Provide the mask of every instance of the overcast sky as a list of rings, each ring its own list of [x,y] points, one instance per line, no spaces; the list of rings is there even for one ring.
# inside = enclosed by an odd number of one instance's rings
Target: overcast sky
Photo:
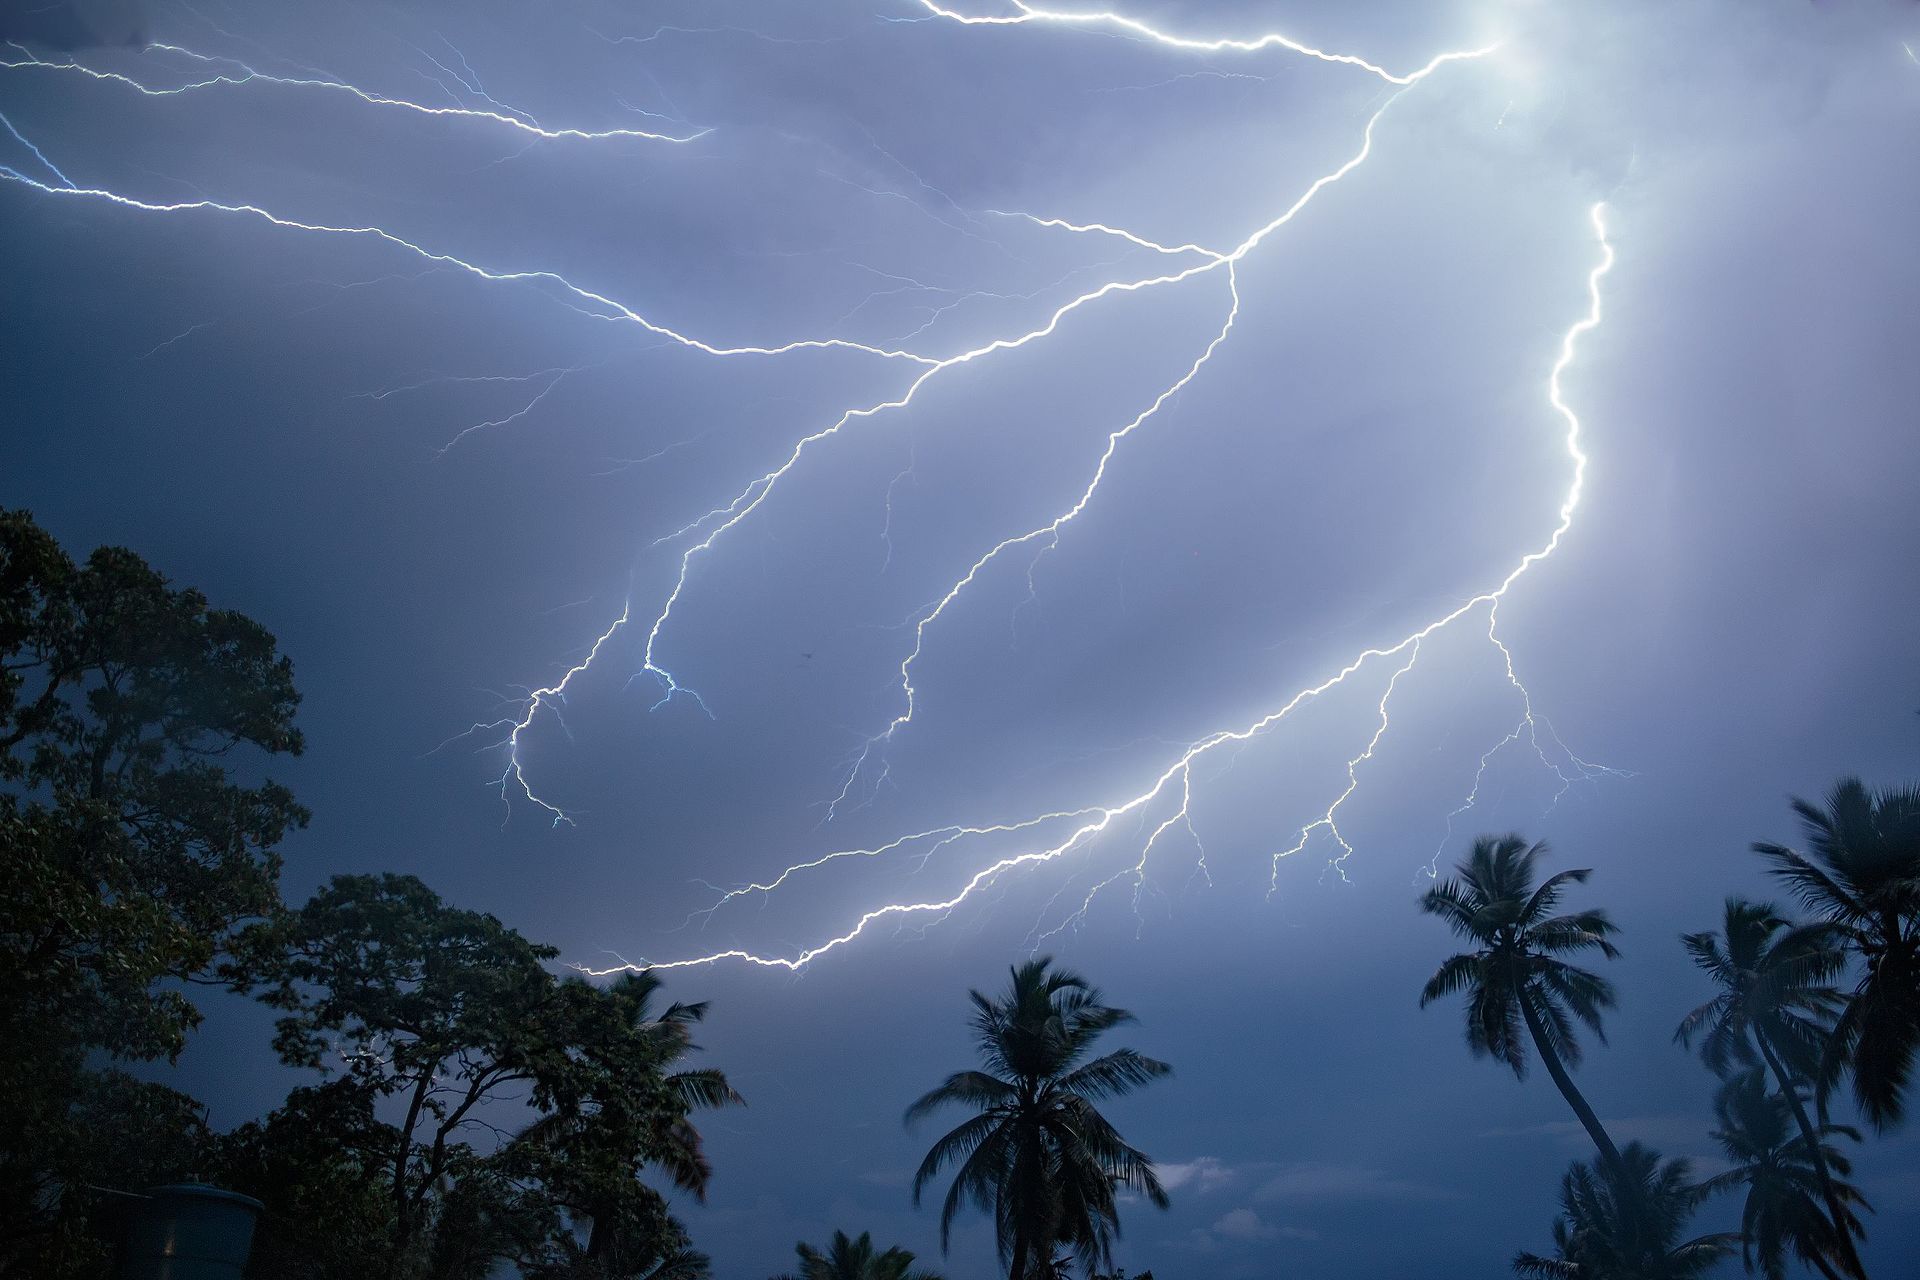
[[[837,1226],[938,1255],[933,1213],[912,1211],[905,1184],[933,1131],[903,1132],[903,1107],[968,1059],[963,997],[1036,949],[1088,973],[1141,1021],[1114,1038],[1173,1062],[1175,1078],[1112,1108],[1124,1132],[1162,1164],[1174,1209],[1127,1208],[1124,1263],[1177,1277],[1489,1276],[1546,1239],[1560,1173],[1584,1142],[1552,1084],[1469,1059],[1454,1006],[1417,1010],[1416,993],[1452,940],[1413,906],[1427,866],[1485,830],[1546,838],[1625,928],[1620,1009],[1577,1077],[1617,1135],[1706,1159],[1710,1078],[1669,1042],[1680,1014],[1704,997],[1675,935],[1715,924],[1725,894],[1770,892],[1745,846],[1793,835],[1786,804],[1854,771],[1881,785],[1920,774],[1920,515],[1917,9],[1885,3],[1158,4],[1126,11],[1175,36],[1288,37],[1366,66],[1290,50],[1184,50],[1113,25],[964,25],[911,3],[153,4],[149,6],[146,38],[187,51],[21,46],[0,72],[0,208],[11,322],[0,350],[0,503],[29,507],[75,551],[118,542],[272,628],[298,668],[308,754],[279,768],[316,817],[287,848],[290,899],[337,871],[404,870],[593,966],[736,951],[792,962],[891,902],[959,905],[879,917],[798,972],[728,959],[671,973],[672,993],[714,1002],[704,1043],[752,1104],[705,1123],[718,1175],[708,1206],[679,1206],[722,1276],[766,1276]],[[221,1006],[177,1073],[226,1126],[263,1111],[284,1091],[257,1008]],[[1912,1127],[1861,1152],[1879,1274],[1920,1253]],[[1503,593],[1493,641],[1485,598],[1553,534],[1575,474],[1548,380],[1604,256],[1590,210],[1599,201],[1614,262],[1560,384],[1591,462],[1566,535]],[[992,547],[1071,512],[1097,473],[1095,492],[1061,531],[993,557],[921,631],[910,722],[901,673],[917,628]],[[706,913],[723,893],[800,863],[932,832],[883,854],[839,859]],[[994,1273],[986,1229],[970,1220],[942,1269],[963,1280]],[[1373,649],[1387,650],[1247,741],[1195,747],[1260,722]],[[1224,255],[1350,165],[1227,270]],[[949,834],[1081,810],[1009,833]]]

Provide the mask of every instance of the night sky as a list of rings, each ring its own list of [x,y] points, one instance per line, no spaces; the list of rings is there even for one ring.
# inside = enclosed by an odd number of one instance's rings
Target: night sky
[[[1141,1021],[1113,1038],[1173,1062],[1176,1075],[1111,1111],[1174,1192],[1171,1212],[1129,1206],[1121,1262],[1184,1277],[1486,1277],[1547,1240],[1559,1175],[1585,1141],[1551,1083],[1469,1058],[1455,1005],[1418,1010],[1417,990],[1454,941],[1413,902],[1475,832],[1545,838],[1624,928],[1620,1007],[1577,1077],[1615,1134],[1711,1164],[1709,1077],[1670,1037],[1704,993],[1676,935],[1716,925],[1727,893],[1771,894],[1747,844],[1795,836],[1786,802],[1853,772],[1884,785],[1920,775],[1919,368],[1920,9],[1876,0],[1602,3],[1154,3],[1125,10],[1165,35],[1250,39],[1273,30],[1355,65],[1285,48],[1193,50],[1114,23],[973,24],[900,2],[245,4],[88,5],[163,48],[58,48],[16,13],[0,71],[0,230],[8,298],[0,364],[0,503],[28,508],[75,552],[117,542],[271,628],[297,667],[307,754],[274,766],[315,815],[286,849],[290,900],[339,871],[406,870],[592,968],[735,952],[791,963],[890,904],[959,903],[879,917],[799,970],[726,958],[669,972],[673,996],[714,1002],[702,1042],[751,1104],[703,1123],[717,1175],[709,1204],[675,1203],[722,1277],[765,1277],[838,1226],[938,1256],[934,1210],[913,1211],[906,1183],[935,1130],[903,1131],[904,1106],[969,1059],[963,995],[1036,950],[1086,972]],[[269,1109],[295,1078],[273,1063],[265,1010],[225,1000],[172,1074],[226,1127]],[[1877,1274],[1920,1258],[1920,1129],[1860,1150]],[[1565,534],[1502,593],[1492,639],[1486,597],[1551,539],[1576,472],[1548,383],[1603,260],[1595,204],[1614,258],[1559,384],[1590,462]],[[970,1217],[941,1269],[959,1280],[994,1274],[987,1228]],[[728,900],[790,866],[912,837]],[[1324,686],[1258,735],[1206,747]],[[1283,227],[1229,256],[1342,166]]]

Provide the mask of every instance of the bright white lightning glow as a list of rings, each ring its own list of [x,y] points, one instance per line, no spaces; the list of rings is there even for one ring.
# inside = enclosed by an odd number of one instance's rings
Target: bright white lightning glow
[[[1254,52],[1277,47],[1318,61],[1355,67],[1392,84],[1406,87],[1450,61],[1478,57],[1492,50],[1492,46],[1440,54],[1415,72],[1397,75],[1359,56],[1328,52],[1300,42],[1275,31],[1248,37],[1196,38],[1167,32],[1146,22],[1112,11],[1059,11],[1014,0],[1015,13],[1003,15],[967,15],[930,0],[918,0],[922,7],[937,17],[964,25],[1005,27],[1038,23],[1088,27],[1106,26],[1163,46],[1190,52]]]

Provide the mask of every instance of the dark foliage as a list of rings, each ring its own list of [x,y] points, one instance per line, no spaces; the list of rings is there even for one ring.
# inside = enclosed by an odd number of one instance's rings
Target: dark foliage
[[[1834,1221],[1848,1221],[1848,1205],[1825,1160],[1826,1151],[1800,1098],[1802,1085],[1817,1079],[1829,1048],[1832,1019],[1842,1000],[1829,982],[1847,963],[1840,932],[1831,924],[1795,926],[1779,915],[1773,906],[1733,898],[1726,901],[1723,931],[1686,934],[1681,941],[1697,965],[1711,976],[1720,991],[1684,1018],[1674,1037],[1685,1046],[1699,1039],[1703,1061],[1724,1078],[1737,1068],[1763,1063],[1780,1091],[1776,1100],[1800,1128],[1801,1148]],[[1866,1275],[1848,1233],[1832,1236],[1832,1251],[1842,1271],[1857,1278]]]
[[[881,1251],[874,1247],[869,1232],[851,1240],[844,1232],[835,1231],[827,1249],[821,1252],[803,1241],[796,1245],[799,1264],[797,1273],[775,1280],[940,1280],[934,1273],[914,1268],[915,1254],[897,1246]]]
[[[1478,948],[1449,957],[1423,988],[1420,1005],[1460,992],[1467,994],[1466,1039],[1474,1056],[1491,1056],[1524,1077],[1529,1040],[1604,1158],[1617,1159],[1617,1149],[1566,1070],[1581,1060],[1576,1021],[1603,1040],[1602,1011],[1615,1003],[1612,985],[1599,975],[1566,962],[1560,956],[1591,950],[1612,959],[1617,953],[1609,938],[1618,932],[1602,910],[1555,914],[1566,886],[1586,882],[1588,869],[1561,871],[1535,886],[1536,865],[1547,851],[1544,844],[1529,845],[1518,835],[1479,838],[1453,877],[1429,890],[1420,901],[1422,911],[1440,917],[1457,934]]]
[[[1839,928],[1862,962],[1862,974],[1846,1001],[1818,1078],[1822,1099],[1843,1073],[1850,1071],[1858,1104],[1877,1129],[1891,1128],[1902,1119],[1916,1054],[1920,1052],[1920,788],[1908,787],[1872,792],[1856,779],[1845,779],[1832,789],[1823,808],[1798,799],[1793,806],[1801,821],[1806,852],[1767,842],[1753,846],[1810,911]]]
[[[913,1179],[915,1201],[949,1164],[959,1166],[940,1212],[943,1247],[960,1208],[968,1201],[993,1216],[998,1247],[1012,1280],[1037,1280],[1059,1244],[1069,1247],[1089,1269],[1109,1260],[1112,1239],[1120,1232],[1116,1190],[1132,1190],[1163,1209],[1169,1203],[1146,1155],[1127,1144],[1094,1104],[1124,1095],[1170,1073],[1168,1065],[1126,1048],[1089,1060],[1092,1045],[1106,1031],[1133,1020],[1129,1012],[1106,1005],[1099,992],[1074,973],[1051,970],[1049,958],[1038,958],[1014,969],[1008,990],[997,999],[972,991],[974,1039],[985,1070],[961,1071],[911,1105],[909,1123],[950,1104],[978,1112],[934,1143]]]
[[[1838,1220],[1851,1237],[1864,1234],[1852,1207],[1868,1207],[1856,1188],[1840,1180],[1851,1171],[1850,1162],[1826,1140],[1836,1135],[1858,1141],[1855,1130],[1823,1124],[1812,1141],[1798,1131],[1786,1096],[1769,1091],[1765,1075],[1757,1069],[1733,1075],[1722,1086],[1714,1102],[1718,1126],[1713,1134],[1733,1167],[1703,1184],[1709,1192],[1745,1190],[1740,1233],[1746,1267],[1773,1280],[1785,1280],[1789,1255],[1798,1258],[1831,1280],[1837,1280],[1854,1256],[1823,1205],[1831,1199],[1841,1206]]]
[[[1560,1196],[1562,1212],[1552,1228],[1556,1249],[1552,1258],[1521,1252],[1512,1263],[1518,1275],[1549,1280],[1692,1280],[1711,1271],[1740,1242],[1737,1234],[1717,1233],[1681,1240],[1706,1191],[1691,1183],[1688,1162],[1681,1160],[1663,1161],[1657,1153],[1632,1142],[1614,1158],[1597,1157],[1591,1164],[1576,1162],[1564,1177]]]
[[[161,1167],[191,1166],[190,1107],[176,1095],[89,1068],[102,1060],[143,1060],[176,1056],[200,1015],[179,984],[208,978],[240,927],[277,907],[278,841],[307,816],[281,785],[240,776],[259,756],[300,751],[290,664],[264,629],[241,614],[211,608],[201,593],[177,588],[125,549],[102,548],[78,565],[26,513],[0,511],[0,931],[7,999],[0,1003],[0,1130],[0,1267],[56,1277],[90,1265],[85,1220],[101,1200],[94,1186],[139,1184],[147,1169],[98,1163],[94,1108],[123,1105]]]

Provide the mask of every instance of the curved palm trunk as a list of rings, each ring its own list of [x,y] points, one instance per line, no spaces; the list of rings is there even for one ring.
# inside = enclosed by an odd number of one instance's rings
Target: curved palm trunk
[[[1834,1226],[1842,1263],[1849,1275],[1866,1280],[1866,1273],[1856,1251],[1851,1232],[1848,1228],[1845,1208],[1838,1196],[1819,1139],[1794,1087],[1794,1083],[1762,1034],[1753,1038],[1787,1101],[1803,1136]]]
[[[1618,1168],[1620,1163],[1619,1151],[1605,1130],[1597,1116],[1573,1083],[1570,1076],[1547,1040],[1540,1020],[1530,1001],[1523,996],[1519,1002],[1534,1044],[1550,1075],[1610,1168]]]

